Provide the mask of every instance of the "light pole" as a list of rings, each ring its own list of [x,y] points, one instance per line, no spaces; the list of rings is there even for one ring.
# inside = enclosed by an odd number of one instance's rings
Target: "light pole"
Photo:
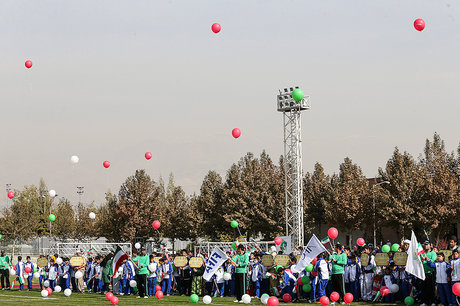
[[[374,247],[376,247],[376,216],[375,199],[375,195],[374,190],[375,186],[378,186],[384,184],[390,184],[390,182],[388,181],[384,181],[373,185],[372,187],[373,203],[373,239]]]

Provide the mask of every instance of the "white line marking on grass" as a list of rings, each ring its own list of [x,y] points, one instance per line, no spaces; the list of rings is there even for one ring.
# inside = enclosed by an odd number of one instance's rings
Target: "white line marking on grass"
[[[41,297],[33,297],[18,295],[10,295],[0,294],[0,296],[7,297],[21,298],[30,299],[40,299],[47,300],[47,299],[52,300],[56,300],[59,298],[51,298],[45,297],[47,298]]]

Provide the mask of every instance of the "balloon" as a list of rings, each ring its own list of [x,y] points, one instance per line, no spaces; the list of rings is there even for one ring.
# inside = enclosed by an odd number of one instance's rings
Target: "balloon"
[[[161,289],[162,289],[160,285],[156,285],[156,291],[161,291]]]
[[[350,293],[346,293],[344,296],[344,302],[348,304],[352,303],[353,302],[353,298],[354,298],[352,294]]]
[[[312,264],[308,264],[305,269],[306,272],[312,272],[314,268]]]
[[[329,303],[329,298],[326,296],[322,296],[320,299],[320,303],[323,305],[328,305]]]
[[[261,297],[260,300],[262,303],[263,304],[267,304],[267,302],[270,296],[268,294],[264,293]]]
[[[206,304],[211,304],[212,300],[212,299],[209,295],[205,295],[203,298],[203,303]]]
[[[51,197],[55,197],[56,195],[56,191],[54,190],[50,190],[49,193],[50,198]]]
[[[420,31],[424,30],[425,26],[425,21],[423,19],[419,18],[414,21],[414,26],[416,30]]]
[[[113,293],[109,292],[105,295],[105,296],[107,300],[109,300],[110,301],[113,297],[114,296]]]
[[[56,263],[59,265],[61,265],[63,261],[62,258],[58,257],[56,260]]]
[[[244,294],[242,297],[242,300],[244,304],[249,304],[251,302],[251,298],[248,294]]]
[[[145,154],[145,158],[148,160],[150,160],[152,157],[152,153],[150,152],[146,152]]]
[[[55,290],[53,290],[57,293],[61,292],[62,288],[58,285],[59,286],[55,286]]]
[[[39,272],[35,272],[33,275],[34,278],[39,278],[40,277],[40,273]],[[55,290],[56,292],[56,289]]]
[[[132,288],[136,287],[137,283],[135,280],[131,280],[129,283],[130,287],[132,287]]]
[[[190,301],[193,303],[197,303],[199,300],[199,298],[197,294],[192,294],[190,297]]]
[[[41,292],[41,296],[43,297],[47,297],[48,295],[48,291],[45,289],[44,288]]]
[[[274,243],[277,245],[281,245],[282,241],[282,238],[278,237],[277,236],[274,240]]]
[[[396,284],[392,284],[389,289],[390,289],[390,292],[393,293],[397,293],[399,290],[399,286]]]
[[[396,243],[391,246],[391,250],[394,252],[397,252],[400,247],[400,245]]]
[[[14,192],[13,191],[9,191],[8,194],[7,193],[9,199],[13,199],[14,197]]]
[[[380,289],[380,294],[383,296],[387,296],[385,295],[389,294],[389,288],[385,286],[382,286]]]
[[[311,274],[314,278],[315,277],[319,274],[315,271],[312,271]]]
[[[54,214],[50,214],[48,218],[50,222],[54,222],[56,218]]]
[[[332,227],[328,229],[328,237],[331,239],[336,239],[338,235],[338,230],[336,228]]]
[[[29,267],[27,267],[24,269],[25,273],[30,273],[31,272],[31,268]]]
[[[310,282],[310,281],[309,277],[305,275],[305,277],[304,275],[301,279],[302,283],[302,285],[305,284],[309,284]]]
[[[312,286],[309,284],[305,284],[302,286],[302,290],[307,293],[311,291],[312,290]]]
[[[301,101],[304,97],[304,94],[302,90],[297,88],[298,89],[295,89],[292,93],[292,98],[297,102]]]
[[[64,290],[64,295],[68,297],[72,294],[72,293],[71,289],[68,288]]]
[[[454,295],[459,296],[460,294],[460,283],[458,282],[454,284],[452,288],[452,290],[454,294]]]
[[[239,138],[241,134],[241,130],[237,128],[235,128],[232,130],[232,134],[234,138]]]
[[[110,301],[112,305],[114,305],[118,304],[119,300],[116,296],[113,296],[113,297]]]
[[[51,288],[46,288],[46,289],[48,293],[48,295],[51,295],[53,291]]]
[[[95,219],[96,218],[96,214],[94,212],[90,212],[89,214],[89,218],[91,219]]]
[[[49,281],[47,280],[43,282],[43,286],[46,288],[49,287]]]
[[[232,276],[231,277],[231,273],[225,272],[223,275],[224,280],[229,281],[227,280],[231,280]]]
[[[140,249],[141,248],[141,244],[139,243],[135,243],[135,245],[134,245],[136,249]]]
[[[164,295],[162,291],[156,291],[155,295],[157,299],[162,299]]]
[[[359,246],[363,246],[365,244],[365,240],[362,238],[358,238],[357,241],[357,245]]]
[[[218,23],[214,23],[211,28],[214,33],[219,33],[221,30],[221,25]]]
[[[76,164],[79,162],[79,157],[74,155],[75,156],[71,156],[71,163]]]
[[[316,256],[312,261],[311,263],[313,266],[316,265],[317,261],[318,258]]]
[[[109,168],[110,166],[110,162],[109,161],[105,161],[104,160],[103,165],[105,168]]]
[[[286,303],[288,303],[292,301],[292,298],[290,294],[289,293],[285,293],[282,297],[283,301]]]
[[[408,296],[404,299],[404,303],[409,306],[414,304],[414,298],[410,296]]]
[[[382,252],[387,253],[390,251],[390,246],[386,245],[383,245],[382,248]]]
[[[238,226],[238,222],[234,220],[232,221],[231,222],[231,227],[233,228],[237,228]]]
[[[25,63],[25,67],[29,69],[33,66],[31,65],[33,65],[31,60],[27,60]]]
[[[156,220],[152,223],[152,227],[157,230],[159,229],[161,225],[160,221]]]
[[[77,271],[76,273],[75,271],[75,278],[78,279],[82,278],[83,277],[83,273],[81,271]]]
[[[0,238],[1,240],[2,236],[0,233]]]
[[[330,299],[333,303],[334,302],[338,301],[340,297],[339,293],[334,291],[334,293],[333,291],[330,295]]]
[[[301,286],[303,285],[302,278],[299,277],[297,280],[297,284]]]
[[[270,306],[278,306],[279,302],[278,298],[274,296],[270,297],[267,301],[267,305]]]
[[[232,247],[235,251],[236,250],[238,246],[237,241],[235,241],[232,243]]]

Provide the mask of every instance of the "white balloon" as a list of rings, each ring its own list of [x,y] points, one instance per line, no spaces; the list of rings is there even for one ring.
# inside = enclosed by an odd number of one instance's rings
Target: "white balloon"
[[[390,292],[393,293],[397,293],[399,290],[399,286],[396,284],[392,284],[389,289],[390,289]]]
[[[56,195],[56,191],[54,190],[50,190],[49,193],[50,198],[51,197],[55,197]]]
[[[64,290],[64,295],[67,296],[67,297],[71,295],[72,293],[71,289],[68,288]]]
[[[120,274],[124,273],[123,272],[123,267],[119,267],[118,272]]]
[[[79,157],[75,155],[71,157],[71,161],[73,164],[77,164],[79,161]]]
[[[261,296],[261,301],[263,304],[267,304],[268,302],[268,300],[270,296],[267,294],[265,294]]]
[[[56,263],[59,265],[61,265],[63,261],[62,258],[58,257],[56,260]]]
[[[232,276],[231,277],[231,273],[225,272],[223,275],[224,280],[229,281],[227,280],[231,280]]]
[[[13,275],[11,276],[16,275],[16,272],[12,267],[9,271],[10,275]]]
[[[203,298],[203,303],[206,304],[210,304],[212,302],[212,298],[208,295],[205,295]]]
[[[47,297],[48,295],[48,291],[44,289],[44,290],[41,291],[41,296],[43,297]]]
[[[61,292],[62,290],[62,289],[58,284],[56,287],[55,285],[55,290],[53,290],[57,293]]]
[[[130,287],[132,287],[132,288],[136,287],[137,283],[135,280],[131,280],[129,283]]]
[[[89,218],[91,219],[95,219],[96,218],[96,214],[94,212],[90,212],[89,214]]]
[[[77,271],[75,274],[75,278],[78,279],[79,279],[83,277],[83,273],[81,271]]]
[[[44,287],[47,288],[49,287],[49,281],[47,280],[45,280],[43,284]]]
[[[242,297],[242,299],[243,303],[248,304],[251,302],[251,298],[248,294],[244,294]]]
[[[140,249],[141,248],[141,244],[139,243],[135,243],[135,247],[136,249]]]
[[[33,275],[34,278],[39,278],[40,277],[40,273],[39,272],[35,272]]]

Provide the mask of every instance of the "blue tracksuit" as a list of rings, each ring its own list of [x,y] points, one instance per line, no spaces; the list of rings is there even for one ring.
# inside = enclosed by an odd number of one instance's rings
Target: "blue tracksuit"
[[[173,270],[171,262],[167,262],[169,263],[166,263],[161,266],[161,270],[163,274],[163,279],[161,283],[162,285],[162,292],[168,295],[170,294],[171,287],[171,283],[172,275]]]
[[[34,270],[34,266],[32,262],[26,262],[25,265],[25,267],[27,267],[31,268],[31,272],[27,274],[29,275],[27,277],[28,285],[28,289],[31,290],[32,288],[33,276]]]

